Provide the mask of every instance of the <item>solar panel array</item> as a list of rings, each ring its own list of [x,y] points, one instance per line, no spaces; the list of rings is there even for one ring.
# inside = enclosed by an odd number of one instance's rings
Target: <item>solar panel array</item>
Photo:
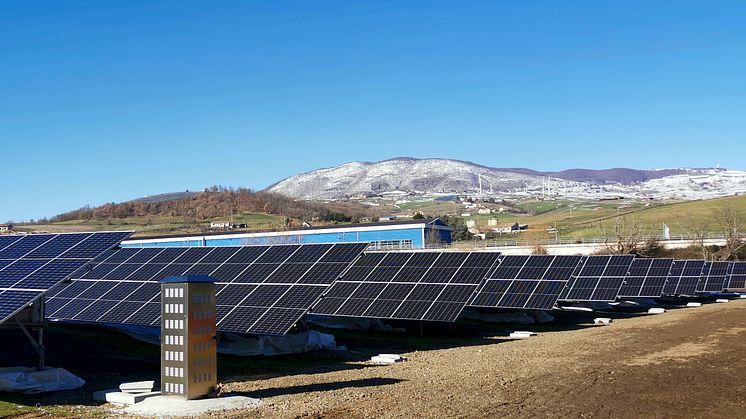
[[[145,325],[158,325],[160,321],[160,291],[159,280],[172,275],[211,275],[216,281],[216,297],[218,328],[223,331],[275,335],[283,335],[301,318],[318,298],[366,247],[367,243],[219,247],[124,248],[112,253],[105,259],[91,265],[89,270],[76,276],[76,280],[55,292],[46,304],[49,318],[104,323],[115,323]]]
[[[610,256],[587,256],[583,257],[572,277],[560,295],[559,301],[615,301],[633,260],[635,256],[629,255],[614,255]]]
[[[490,274],[468,306],[483,307],[529,309],[538,309],[547,310],[553,307],[581,259],[581,256],[501,256],[499,265]]]
[[[362,256],[328,291],[311,311],[316,314],[340,316],[454,322],[485,277],[498,260],[499,252],[393,252],[388,253],[368,253]]]
[[[728,271],[726,285],[725,283],[724,289],[742,289],[746,288],[746,262],[730,262]]]
[[[659,297],[663,294],[663,290],[670,273],[673,259],[663,258],[635,258],[631,264],[628,275],[618,294],[618,297],[627,298],[644,297],[655,298]]]
[[[701,278],[696,288],[696,291],[701,292],[721,292],[724,288],[729,267],[729,262],[705,262]]]
[[[670,272],[668,279],[663,291],[663,295],[692,295],[696,293],[696,289],[701,277],[705,261],[701,260],[674,260]]]
[[[25,307],[31,304],[51,288],[68,277],[75,271],[104,252],[110,249],[129,236],[132,232],[100,232],[96,233],[37,234],[18,236],[0,236],[0,323],[4,322]]]

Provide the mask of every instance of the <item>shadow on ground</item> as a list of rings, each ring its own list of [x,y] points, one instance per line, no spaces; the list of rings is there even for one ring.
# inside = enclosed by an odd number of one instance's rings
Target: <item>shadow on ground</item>
[[[555,322],[529,325],[488,323],[472,320],[460,321],[453,324],[440,324],[409,322],[394,322],[394,326],[407,328],[405,333],[315,329],[335,335],[338,345],[346,346],[348,351],[329,351],[268,357],[259,356],[245,357],[218,354],[218,374],[221,382],[249,381],[284,376],[316,374],[335,371],[375,367],[362,362],[379,353],[404,353],[460,347],[498,344],[506,341],[509,333],[515,330],[528,330],[540,333],[552,333],[591,327],[594,319],[600,313],[552,311]],[[48,366],[63,367],[87,381],[81,389],[34,395],[0,394],[0,401],[28,406],[96,406],[101,404],[92,400],[92,393],[99,390],[116,388],[121,382],[159,379],[160,351],[158,346],[143,343],[122,333],[94,325],[77,325],[51,324],[44,335]],[[35,365],[35,353],[20,330],[0,329],[0,340],[4,345],[3,356],[0,360],[0,366]],[[334,383],[321,383],[297,387],[264,389],[246,395],[258,398],[350,387],[376,386],[394,384],[396,380],[377,378]],[[635,317],[643,314],[606,312],[602,316],[614,319]]]

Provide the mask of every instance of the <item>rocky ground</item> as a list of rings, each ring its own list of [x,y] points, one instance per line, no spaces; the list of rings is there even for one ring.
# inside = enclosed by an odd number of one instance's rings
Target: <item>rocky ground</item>
[[[223,412],[214,417],[591,417],[741,417],[746,399],[746,381],[741,376],[746,367],[743,349],[746,339],[746,299],[724,304],[708,304],[699,308],[671,310],[661,315],[620,316],[609,326],[587,326],[589,318],[562,317],[556,325],[532,328],[543,332],[534,338],[518,341],[505,340],[503,328],[472,326],[446,330],[447,338],[427,330],[424,336],[344,333],[337,338],[352,351],[269,358],[220,357],[222,389],[262,399],[261,407],[243,412]],[[142,359],[157,356],[157,349],[121,338],[102,337],[92,355],[82,358],[74,354],[84,350],[86,337],[101,336],[107,332],[75,331],[76,342],[70,341],[70,329],[50,330],[50,359],[89,380],[85,389],[20,401],[25,404],[41,403],[38,410],[17,412],[24,417],[116,415],[110,406],[97,406],[89,400],[90,391],[127,379],[144,379],[142,369],[157,369],[157,359],[144,363]],[[409,361],[389,366],[372,366],[362,360],[378,352],[398,352],[408,357]],[[114,346],[126,348],[134,357],[106,355],[115,353]]]

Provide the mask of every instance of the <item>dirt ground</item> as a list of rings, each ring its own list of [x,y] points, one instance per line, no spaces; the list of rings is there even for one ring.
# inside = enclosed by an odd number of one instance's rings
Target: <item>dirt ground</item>
[[[473,325],[450,331],[445,338],[376,334],[372,339],[362,333],[344,333],[337,338],[352,349],[347,353],[324,353],[269,359],[220,357],[222,389],[263,399],[260,408],[239,412],[223,412],[213,417],[620,417],[743,417],[746,400],[746,357],[742,356],[746,338],[746,299],[722,304],[708,304],[699,308],[670,310],[662,315],[621,315],[609,326],[587,326],[592,317],[562,316],[557,325],[538,327],[515,327],[519,329],[542,330],[539,336],[517,342],[504,339],[504,329]],[[137,363],[157,353],[155,346],[135,349],[141,354],[133,358],[104,359],[106,352],[114,352],[112,347],[78,365],[69,356],[82,349],[70,341],[61,355],[50,348],[52,361],[73,363],[67,368],[91,381],[81,392],[67,392],[33,401],[45,405],[66,405],[66,410],[43,410],[53,415],[113,415],[109,406],[94,407],[87,397],[91,390],[123,378],[144,379]],[[408,357],[409,361],[389,366],[371,366],[361,360],[380,352],[398,352]],[[112,345],[139,348],[138,343],[105,338]],[[65,341],[68,332],[50,332],[51,340]],[[22,417],[49,416],[35,411],[22,413]],[[157,369],[157,359],[146,363],[147,368]],[[488,332],[477,337],[474,330]]]

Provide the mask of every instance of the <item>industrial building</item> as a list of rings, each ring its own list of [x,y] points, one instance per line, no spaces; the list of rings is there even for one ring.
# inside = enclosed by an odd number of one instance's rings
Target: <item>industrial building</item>
[[[165,247],[188,246],[228,246],[290,244],[340,243],[349,242],[371,242],[370,250],[417,249],[437,246],[450,245],[452,241],[452,228],[436,217],[435,219],[417,219],[402,221],[315,227],[309,227],[297,230],[227,234],[223,233],[209,233],[197,235],[152,237],[139,239],[132,239],[122,242],[122,247]]]

